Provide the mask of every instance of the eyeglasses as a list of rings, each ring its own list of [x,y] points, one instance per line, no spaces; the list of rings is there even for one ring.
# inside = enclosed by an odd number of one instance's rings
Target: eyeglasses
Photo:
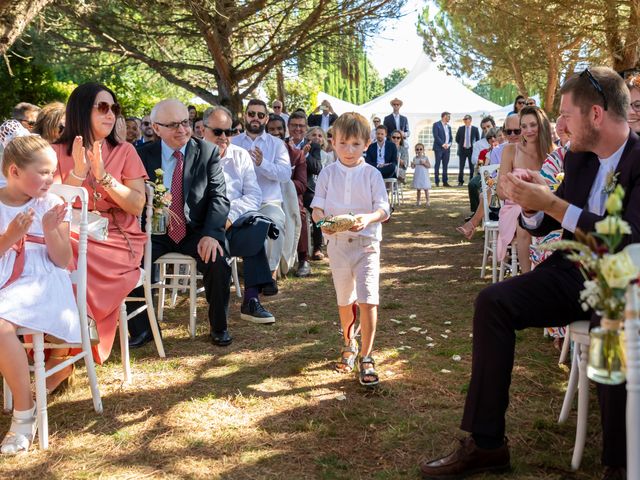
[[[289,125],[289,129],[303,129],[307,127],[307,125],[305,124],[297,123],[290,123]]]
[[[256,116],[261,120],[265,118],[266,118],[267,114],[263,112],[251,111],[247,111],[246,114],[249,118],[255,118]]]
[[[508,135],[520,135],[521,133],[521,129],[504,129],[503,131]]]
[[[399,136],[392,136],[391,138],[394,140],[399,140],[402,138]]]
[[[527,101],[526,106],[534,106],[536,105],[535,102],[528,102]]]
[[[524,100],[520,100],[515,103],[519,105],[524,105],[525,103],[525,101]]]
[[[169,129],[177,131],[181,126],[185,128],[190,128],[190,121],[187,119],[185,119],[179,122],[174,122],[166,124],[158,122],[153,122],[156,123],[156,124]]]
[[[271,107],[275,110],[276,109],[280,109],[283,107],[276,105],[275,105]]]
[[[209,129],[214,135],[218,137],[222,136],[223,132],[227,137],[235,136],[238,132],[237,129],[229,129],[213,128],[207,125],[204,125],[204,128]]]
[[[640,113],[640,100],[639,100],[631,103],[630,106],[633,111],[637,113]]]
[[[150,126],[151,124],[152,123],[148,121],[144,121],[140,124],[143,126]]]
[[[108,114],[110,109],[115,116],[120,115],[121,111],[121,106],[117,103],[110,104],[107,102],[102,101],[97,103],[92,106],[97,109],[100,114],[104,115]]]
[[[26,123],[29,127],[33,128],[35,126],[36,122],[37,121],[31,121],[24,119],[20,119],[22,120],[18,120],[22,123]]]
[[[401,105],[397,103],[395,103],[391,105],[393,106],[391,107],[400,107]]]
[[[606,112],[608,109],[608,103],[603,89],[601,85],[595,77],[594,77],[587,67],[580,75],[580,77],[586,76],[589,80],[591,84],[595,89],[601,96],[603,100],[603,107]]]

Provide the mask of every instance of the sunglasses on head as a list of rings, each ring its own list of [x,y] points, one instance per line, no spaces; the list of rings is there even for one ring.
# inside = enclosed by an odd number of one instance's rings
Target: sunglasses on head
[[[521,133],[521,129],[504,129],[504,132],[508,135],[520,135]]]
[[[178,130],[181,126],[185,128],[190,128],[190,121],[187,119],[185,119],[179,122],[173,122],[166,124],[158,122],[155,122],[156,124],[169,129],[174,130]]]
[[[209,127],[207,124],[203,127],[210,130],[214,135],[218,137],[222,136],[223,133],[228,137],[236,135],[238,133],[237,129],[227,129],[215,128]]]
[[[255,118],[256,116],[261,120],[265,118],[266,118],[267,114],[263,112],[251,111],[247,111],[246,113],[249,118]]]
[[[595,89],[601,96],[603,100],[603,107],[605,111],[608,110],[608,103],[603,89],[601,85],[595,77],[594,77],[587,67],[580,75],[580,77],[587,77],[591,84]]]
[[[104,101],[100,101],[92,106],[97,109],[101,115],[106,115],[110,109],[115,116],[120,115],[121,111],[121,107],[118,103],[110,104]]]

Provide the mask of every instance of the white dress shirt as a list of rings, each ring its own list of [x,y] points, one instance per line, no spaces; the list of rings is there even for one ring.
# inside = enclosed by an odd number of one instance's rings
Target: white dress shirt
[[[173,175],[176,165],[177,160],[174,156],[174,150],[170,147],[161,139],[161,152],[162,158],[161,167],[163,171],[163,183],[169,192],[170,191],[172,180]],[[178,150],[183,154],[183,170],[184,168],[184,162],[186,150],[186,144]]]
[[[599,158],[600,166],[590,191],[586,209],[590,212],[600,216],[604,215],[605,211],[605,204],[609,194],[604,191],[609,173],[615,172],[627,142],[626,140],[621,147],[608,158]],[[583,209],[570,203],[566,211],[561,224],[563,228],[573,233],[575,232],[580,217],[583,211]],[[528,228],[536,228],[541,224],[544,216],[544,212],[539,212],[529,217],[522,215],[523,221]]]
[[[377,142],[376,141],[377,149],[377,165],[380,165],[385,163],[385,151],[386,141],[381,144]]]
[[[330,114],[328,113],[326,114],[322,114],[321,119],[321,123],[320,127],[325,133],[329,130],[330,126]]]
[[[507,142],[500,144],[496,147],[491,150],[489,158],[489,160],[490,158],[489,165],[500,164],[501,160],[502,153],[504,146],[508,144]]]
[[[282,140],[264,132],[253,140],[245,133],[232,137],[231,142],[236,145],[250,151],[257,147],[262,151],[263,157],[260,167],[253,162],[258,184],[262,192],[262,203],[275,202],[283,202],[280,183],[286,182],[291,179],[291,166],[288,153],[285,145]]]
[[[451,143],[450,138],[448,124],[449,123],[445,124],[445,123],[441,121],[441,123],[443,126],[444,131],[445,135],[445,144],[449,144]]]
[[[398,114],[393,114],[394,119],[397,131],[398,130],[400,130],[400,115]]]
[[[390,210],[387,193],[383,179],[377,169],[368,164],[361,157],[359,165],[352,167],[348,167],[342,164],[339,160],[329,165],[320,172],[316,185],[315,195],[310,207],[323,209],[325,215],[354,214],[369,214],[381,209],[385,211],[388,218]],[[382,237],[382,226],[379,221],[368,225],[361,232],[341,232],[340,236],[357,237],[366,237],[381,241]]]
[[[262,201],[262,193],[258,183],[252,160],[248,152],[244,149],[233,144],[229,144],[224,155],[220,161],[223,170],[226,186],[226,195],[230,203],[230,210],[228,216],[229,220],[233,223],[238,217],[250,211],[256,211],[260,208]]]

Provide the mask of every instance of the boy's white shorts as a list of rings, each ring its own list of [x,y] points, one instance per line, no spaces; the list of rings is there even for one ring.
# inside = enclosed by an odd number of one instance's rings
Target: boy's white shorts
[[[360,303],[379,305],[380,244],[377,240],[365,237],[347,237],[329,236],[327,249],[338,305],[345,306],[352,304],[356,300]]]

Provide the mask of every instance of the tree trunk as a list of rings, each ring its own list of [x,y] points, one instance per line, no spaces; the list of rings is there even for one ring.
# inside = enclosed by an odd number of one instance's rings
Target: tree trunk
[[[53,0],[0,0],[0,55],[4,55],[22,33],[26,27],[41,10]]]
[[[283,111],[286,111],[286,92],[284,79],[283,68],[282,63],[276,67],[276,84],[277,94],[276,92],[277,99],[283,102]]]

